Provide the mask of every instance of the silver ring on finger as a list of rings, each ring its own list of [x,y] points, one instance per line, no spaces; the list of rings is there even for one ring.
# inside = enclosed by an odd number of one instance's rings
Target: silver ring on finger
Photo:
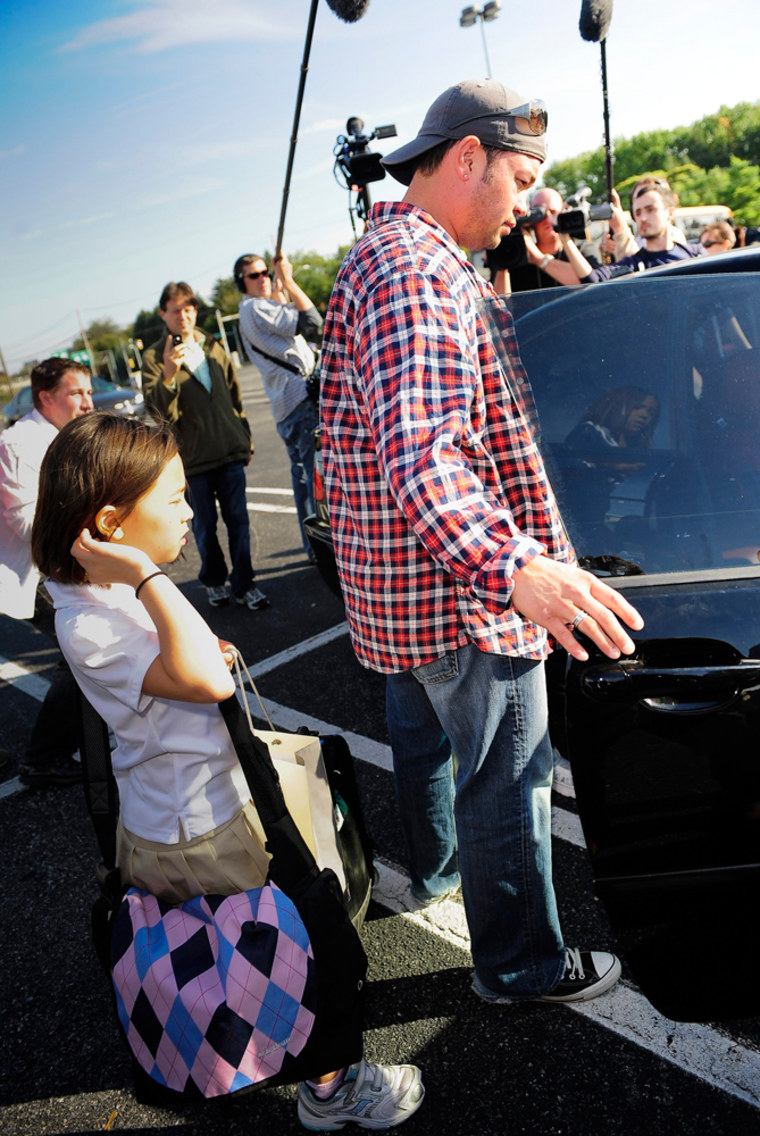
[[[581,611],[576,614],[571,624],[571,630],[575,631],[583,620],[586,618],[587,613]]]

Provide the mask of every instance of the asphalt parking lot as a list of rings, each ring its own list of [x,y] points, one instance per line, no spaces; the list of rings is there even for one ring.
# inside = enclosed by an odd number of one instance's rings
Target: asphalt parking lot
[[[528,1136],[622,1136],[643,1130],[652,1136],[747,1136],[760,1130],[760,1021],[691,1025],[668,1022],[653,1011],[625,972],[617,990],[580,1008],[487,1006],[471,995],[466,930],[460,903],[445,903],[433,915],[407,912],[404,854],[396,816],[383,710],[383,680],[360,669],[350,649],[340,604],[304,560],[292,507],[286,454],[272,423],[253,368],[243,369],[244,388],[257,446],[249,480],[255,565],[271,606],[263,612],[203,608],[216,632],[240,645],[274,722],[288,730],[302,723],[347,734],[355,756],[366,818],[379,860],[380,882],[362,935],[371,961],[365,1048],[370,1059],[416,1061],[422,1068],[428,1096],[418,1114],[404,1127],[409,1136]],[[109,986],[96,964],[89,937],[89,908],[95,896],[96,843],[79,788],[26,792],[15,779],[16,765],[56,656],[48,643],[25,625],[0,617],[0,743],[10,754],[0,773],[0,845],[4,875],[0,898],[0,1132],[12,1136],[178,1131],[187,1136],[299,1132],[292,1088],[269,1090],[175,1112],[138,1103],[132,1093],[129,1065],[110,1006]],[[573,799],[554,794],[555,878],[567,942],[614,949],[612,933],[590,887],[589,871]],[[203,606],[193,547],[171,572],[190,599]]]

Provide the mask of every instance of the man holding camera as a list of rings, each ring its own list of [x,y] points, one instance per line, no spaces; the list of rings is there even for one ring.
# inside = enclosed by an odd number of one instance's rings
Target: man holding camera
[[[576,659],[589,658],[575,634],[578,627],[611,659],[635,649],[620,621],[639,629],[643,621],[618,592],[576,566],[535,440],[511,392],[524,381],[510,324],[505,330],[503,359],[490,338],[483,312],[488,303],[504,309],[462,250],[494,248],[525,211],[525,198],[546,156],[546,108],[490,79],[466,81],[446,90],[430,107],[416,139],[383,159],[384,167],[408,189],[402,202],[378,202],[371,210],[368,228],[343,261],[329,305],[322,361],[322,439],[333,538],[353,647],[363,666],[386,675],[386,709],[401,822],[408,847],[412,897],[424,906],[461,887],[471,938],[475,993],[488,1002],[587,1000],[612,987],[621,969],[613,954],[565,948],[559,925],[551,871],[550,793],[552,765],[542,661],[548,652],[547,631]]]
[[[530,203],[530,214],[518,221],[518,229],[503,239],[498,248],[487,255],[487,264],[492,270],[492,283],[497,293],[502,294],[567,285],[576,285],[581,282],[569,259],[568,246],[574,243],[592,269],[600,265],[594,244],[578,234],[577,242],[568,232],[558,232],[559,216],[565,209],[565,203],[556,189],[545,187],[536,191]]]
[[[570,261],[581,283],[595,283],[619,276],[702,255],[704,251],[700,244],[688,242],[673,223],[678,198],[666,180],[657,177],[647,176],[636,183],[631,195],[631,211],[642,245],[628,255],[620,256],[613,266],[595,266],[580,254],[570,250]],[[619,197],[615,193],[611,210],[610,229],[618,248],[625,240],[630,248],[632,238],[619,202]]]
[[[315,355],[305,339],[321,334],[323,321],[312,301],[294,280],[292,265],[283,253],[274,260],[274,281],[262,257],[250,254],[239,257],[233,268],[235,283],[244,297],[239,304],[240,328],[250,360],[259,369],[277,430],[285,444],[291,463],[291,480],[304,550],[309,560],[313,562],[313,555],[303,526],[306,516],[314,512],[313,490],[314,434],[318,419],[316,407],[305,382],[315,370]]]
[[[143,388],[147,407],[167,421],[174,431],[185,468],[193,512],[193,530],[201,560],[199,579],[206,589],[209,604],[214,607],[228,605],[230,598],[254,611],[268,606],[267,598],[256,585],[251,561],[249,518],[247,506],[245,468],[250,462],[253,449],[250,427],[244,412],[239,384],[231,360],[213,338],[196,331],[198,300],[188,283],[167,283],[159,300],[159,314],[166,328],[161,338],[143,353]],[[227,530],[231,565],[229,573],[217,535],[217,503]]]

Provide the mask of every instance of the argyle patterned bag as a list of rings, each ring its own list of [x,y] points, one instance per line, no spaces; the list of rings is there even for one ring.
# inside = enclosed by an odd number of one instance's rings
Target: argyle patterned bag
[[[274,884],[232,896],[204,895],[177,905],[167,904],[141,889],[129,888],[114,920],[111,943],[111,965],[119,1019],[136,1061],[155,1082],[181,1093],[197,1091],[205,1098],[231,1093],[274,1078],[288,1078],[288,1064],[304,1049],[314,1025],[317,1002],[316,968],[307,930],[293,902]]]

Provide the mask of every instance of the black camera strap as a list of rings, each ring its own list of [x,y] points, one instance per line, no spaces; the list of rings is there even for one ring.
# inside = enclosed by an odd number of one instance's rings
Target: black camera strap
[[[305,379],[307,376],[297,367],[285,361],[271,355],[261,349],[255,345],[247,338],[246,343],[249,348],[264,357],[269,361],[276,364],[290,372],[296,374]]]

